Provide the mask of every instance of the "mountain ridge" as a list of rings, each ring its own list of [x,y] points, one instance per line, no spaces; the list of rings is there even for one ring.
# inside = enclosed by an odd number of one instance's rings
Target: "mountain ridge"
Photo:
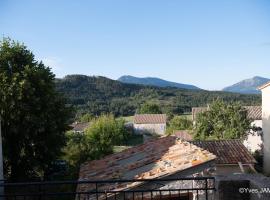
[[[260,105],[261,101],[261,95],[250,95],[240,94],[218,91],[192,90],[169,87],[164,87],[148,86],[136,84],[128,84],[113,80],[103,76],[92,76],[80,75],[68,75],[55,81],[57,91],[67,98],[67,105],[70,105],[76,114],[76,116],[86,113],[91,113],[94,115],[98,115],[106,113],[111,113],[117,116],[129,116],[134,115],[141,105],[147,102],[158,104],[164,113],[180,114],[187,112],[191,112],[192,107],[205,106],[210,102],[218,98],[222,99],[225,101],[240,101],[242,105]]]
[[[270,79],[264,77],[258,76],[254,76],[254,77],[247,79],[245,79],[234,84],[230,86],[228,86],[222,89],[222,91],[229,92],[239,93],[246,94],[260,94],[260,91],[256,89],[258,88],[258,87],[270,81]]]
[[[120,77],[117,80],[123,83],[135,84],[152,86],[163,87],[172,87],[184,89],[200,90],[202,89],[194,85],[181,83],[174,82],[165,80],[160,78],[154,77],[137,77],[129,75],[124,75]]]

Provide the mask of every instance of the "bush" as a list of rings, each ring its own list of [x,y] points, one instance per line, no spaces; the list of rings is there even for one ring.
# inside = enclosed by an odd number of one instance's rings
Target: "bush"
[[[200,139],[237,139],[241,138],[246,135],[246,133],[250,128],[250,121],[247,117],[247,111],[241,107],[239,103],[225,103],[220,100],[215,100],[210,106],[208,111],[199,114],[196,121],[195,138]]]
[[[169,123],[169,126],[167,130],[167,133],[171,134],[172,133],[174,132],[172,131],[179,130],[191,130],[193,128],[193,124],[191,120],[190,121],[187,117],[175,116],[174,116]]]
[[[92,123],[90,127],[86,129],[84,134],[80,134],[71,132],[66,133],[67,140],[67,144],[63,151],[65,152],[64,159],[73,167],[79,169],[80,164],[88,160],[99,159],[104,156],[113,153],[113,149],[114,145],[119,145],[123,144],[125,140],[128,135],[128,133],[124,125],[125,121],[121,119],[115,119],[113,115],[103,115],[92,121]]]

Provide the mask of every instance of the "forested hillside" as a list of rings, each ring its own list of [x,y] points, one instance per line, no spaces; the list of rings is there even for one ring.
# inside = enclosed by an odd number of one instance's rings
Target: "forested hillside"
[[[192,107],[199,106],[205,106],[213,100],[219,98],[220,98],[227,102],[230,101],[239,101],[244,105],[260,105],[261,101],[260,95],[251,95],[239,94],[224,92],[219,92],[200,90],[192,90],[173,88],[164,88],[123,83],[103,77],[97,76],[92,77],[83,75],[69,75],[61,79],[57,79],[56,83],[58,91],[62,92],[68,99],[70,104],[74,105],[75,108],[79,114],[82,113],[90,112],[96,115],[103,113],[112,113],[118,116],[124,116],[133,115],[142,103],[147,102],[153,102],[161,106],[163,112],[165,113],[180,114],[184,112],[190,112]]]

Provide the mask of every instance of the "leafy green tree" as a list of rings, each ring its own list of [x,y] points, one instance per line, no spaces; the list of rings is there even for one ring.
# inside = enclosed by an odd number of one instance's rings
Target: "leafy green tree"
[[[215,100],[210,106],[208,111],[199,114],[196,121],[196,131],[195,138],[200,139],[237,139],[241,138],[245,136],[246,132],[250,130],[250,121],[247,117],[247,111],[242,107],[241,107],[239,103],[226,103],[220,100]]]
[[[79,119],[79,122],[90,122],[94,117],[94,115],[90,113],[85,113],[87,114],[83,114]]]
[[[81,134],[75,133],[72,131],[68,131],[66,134],[67,141],[66,145],[63,149],[64,156],[63,154],[63,159],[68,161],[69,165],[75,169],[78,169],[80,165],[80,164],[89,159],[93,159],[91,157],[92,149],[91,142],[88,141],[86,136],[85,134]]]
[[[70,110],[65,105],[65,100],[56,92],[55,85],[55,77],[51,70],[41,62],[36,61],[32,52],[24,45],[6,38],[4,38],[0,43],[0,113],[2,125],[2,130],[5,173],[6,177],[15,180],[20,180],[42,175],[52,161],[60,154],[62,146],[65,144],[65,132],[68,128],[68,122],[70,115]]]
[[[170,120],[168,129],[167,130],[168,133],[173,133],[173,131],[178,130],[191,130],[193,128],[193,124],[191,120],[190,120],[186,117],[179,116],[175,116]]]
[[[139,114],[161,114],[162,112],[159,106],[159,105],[152,103],[145,103],[140,107],[139,112]]]
[[[69,163],[72,167],[77,168],[81,165],[80,164],[88,160],[98,159],[113,152],[114,145],[119,145],[123,143],[128,135],[128,131],[126,129],[124,125],[125,121],[121,119],[117,119],[112,115],[103,115],[93,120],[91,126],[86,130],[84,134],[80,134],[69,132],[67,133],[67,137],[68,141],[66,146],[64,149],[65,156],[64,157]]]
[[[124,125],[125,121],[121,119],[117,119],[113,117],[115,116],[111,115],[103,115],[96,119],[95,119],[91,125],[85,132],[88,142],[89,140],[93,147],[92,158],[97,159],[103,156],[113,152],[113,146],[121,144],[124,140],[127,134],[127,132]]]

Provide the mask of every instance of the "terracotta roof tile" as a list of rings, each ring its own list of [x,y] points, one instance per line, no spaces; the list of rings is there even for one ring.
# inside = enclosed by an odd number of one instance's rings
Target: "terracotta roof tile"
[[[71,130],[76,131],[80,131],[81,132],[85,130],[90,124],[90,122],[84,122],[82,123],[74,123],[70,126],[74,129]]]
[[[251,164],[256,162],[252,155],[250,153],[242,143],[241,140],[216,140],[214,141],[191,141],[191,143],[208,151],[212,153],[217,156],[216,163],[219,164],[238,164],[239,161],[243,164]]]
[[[215,156],[211,153],[188,142],[181,140],[174,136],[169,136],[156,139],[150,140],[143,144],[132,148],[127,149],[121,152],[107,156],[100,160],[89,161],[81,165],[79,176],[79,180],[93,180],[116,179],[138,179],[157,178],[164,177],[189,168],[214,160]],[[82,186],[78,186],[77,190],[81,192],[84,191],[88,191],[91,189],[91,185],[86,185]],[[128,185],[119,185],[116,187],[124,189],[130,186]]]
[[[166,123],[166,114],[136,114],[134,118],[134,124],[147,124]]]
[[[254,120],[261,120],[262,118],[262,107],[260,106],[245,106],[243,107],[247,110],[248,114],[248,118]]]
[[[190,131],[184,130],[177,130],[179,131],[175,131],[174,134],[175,136],[181,139],[186,141],[190,141],[193,140],[193,136],[188,132]]]

